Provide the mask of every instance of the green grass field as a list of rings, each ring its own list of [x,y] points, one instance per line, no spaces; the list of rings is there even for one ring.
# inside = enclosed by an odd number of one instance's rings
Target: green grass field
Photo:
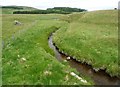
[[[75,13],[67,15],[55,14],[15,14],[11,14],[13,11],[13,9],[3,9],[3,15],[0,15],[0,20],[2,17],[2,71],[2,81],[3,85],[90,85],[94,84],[92,80],[88,77],[83,76],[75,70],[73,69],[66,63],[59,62],[55,57],[53,50],[49,48],[48,42],[48,38],[50,34],[54,31],[56,31],[54,35],[53,36],[53,40],[56,45],[60,50],[76,59],[78,61],[85,62],[93,66],[93,68],[97,71],[100,69],[105,69],[107,73],[108,73],[112,76],[120,76],[120,67],[118,64],[118,19],[117,21],[118,11],[116,10],[111,10],[97,11],[89,12]],[[70,72],[74,72],[85,80],[87,80],[87,83],[85,83],[71,75]],[[15,25],[13,21],[17,20],[22,23],[20,24],[22,25]],[[29,8],[29,10],[31,9],[33,8]]]
[[[57,29],[65,24],[69,24],[64,21],[56,20],[56,18],[60,18],[65,16],[63,15],[50,14],[46,15],[13,15],[3,14],[2,17],[2,43],[3,48],[2,51],[2,77],[2,81],[3,85],[89,85],[94,83],[88,79],[87,82],[88,83],[85,83],[71,75],[70,73],[73,72],[77,74],[80,74],[73,69],[68,66],[68,64],[58,62],[58,60],[54,57],[54,53],[52,49],[49,48],[48,43],[48,38],[51,32],[55,31]],[[21,22],[21,25],[16,25],[14,24],[14,20],[17,20]],[[78,76],[80,76],[84,79],[87,79],[80,75]]]
[[[67,16],[68,17],[61,19],[69,22],[70,23],[65,26],[61,27],[54,35],[54,42],[59,49],[65,53],[66,53],[79,61],[88,63],[88,64],[92,65],[95,70],[97,71],[100,69],[106,69],[106,72],[110,74],[112,76],[120,76],[120,67],[118,64],[118,18],[118,11],[116,10],[105,10],[103,11],[97,11],[82,13],[71,14]]]

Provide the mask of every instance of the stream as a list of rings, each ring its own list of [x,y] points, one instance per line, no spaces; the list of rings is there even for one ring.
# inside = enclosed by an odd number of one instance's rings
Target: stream
[[[120,85],[120,78],[115,77],[111,77],[110,75],[105,72],[105,70],[100,70],[97,72],[95,72],[92,67],[92,66],[85,64],[81,63],[70,57],[70,59],[67,58],[69,57],[64,54],[58,51],[58,48],[53,44],[52,39],[52,33],[48,39],[48,43],[50,48],[54,50],[55,56],[59,62],[64,61],[62,60],[67,60],[67,61],[71,67],[76,69],[78,72],[84,76],[88,76],[89,77],[94,81],[95,85]]]

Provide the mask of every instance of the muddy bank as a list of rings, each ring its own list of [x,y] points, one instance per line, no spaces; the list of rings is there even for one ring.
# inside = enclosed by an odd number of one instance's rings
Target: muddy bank
[[[100,70],[96,72],[92,67],[92,66],[85,63],[81,63],[79,60],[79,62],[74,59],[74,58],[69,56],[63,52],[60,52],[59,49],[55,44],[54,42],[53,44],[52,37],[52,33],[48,39],[48,43],[50,48],[54,50],[55,56],[58,60],[58,61],[62,62],[60,61],[66,60],[67,60],[67,61],[71,67],[76,69],[78,72],[84,76],[89,76],[95,83],[95,85],[120,85],[120,78],[116,77],[112,77],[108,74],[104,71],[106,70]]]

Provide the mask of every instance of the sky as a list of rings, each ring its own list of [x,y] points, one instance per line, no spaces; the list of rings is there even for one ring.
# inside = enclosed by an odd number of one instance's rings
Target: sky
[[[0,5],[6,6],[7,5],[11,5],[24,6],[28,6],[37,8],[42,9],[50,8],[55,7],[71,7],[78,8],[87,9],[89,11],[97,10],[110,9],[118,8],[118,3],[120,0],[0,0]]]

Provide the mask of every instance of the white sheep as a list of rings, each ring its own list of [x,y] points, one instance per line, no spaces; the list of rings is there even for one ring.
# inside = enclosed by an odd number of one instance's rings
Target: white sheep
[[[14,21],[15,25],[21,25],[21,22],[20,22],[16,20]]]

